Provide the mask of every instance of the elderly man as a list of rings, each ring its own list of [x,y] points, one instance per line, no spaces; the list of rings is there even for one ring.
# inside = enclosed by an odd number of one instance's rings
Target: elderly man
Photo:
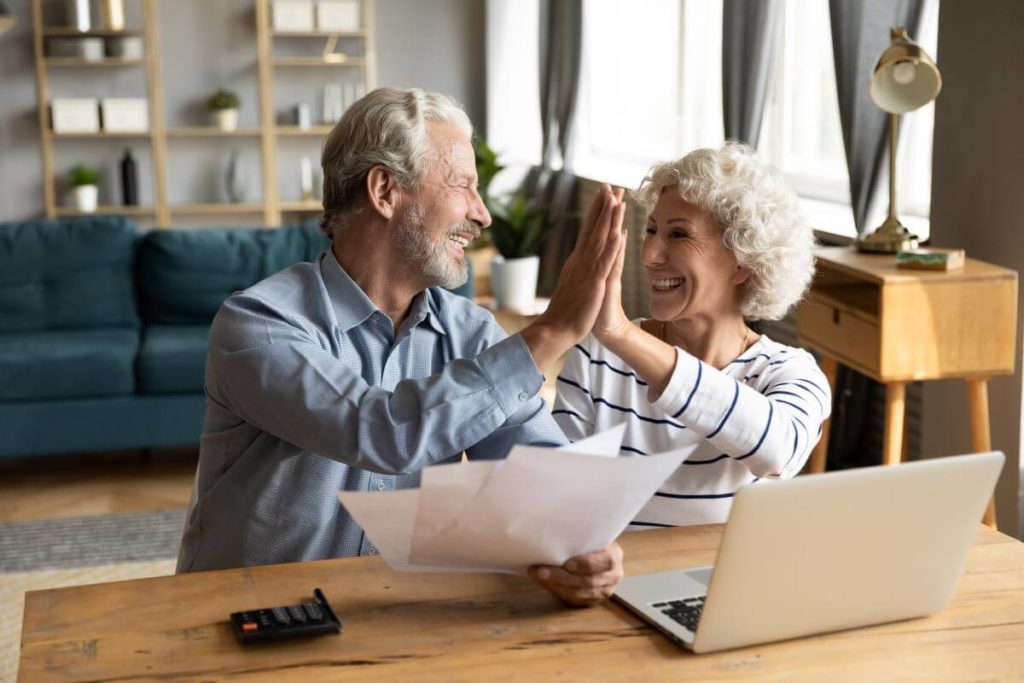
[[[470,458],[503,458],[515,443],[558,445],[566,442],[539,395],[543,370],[591,330],[601,305],[606,281],[621,243],[622,200],[605,186],[586,217],[576,250],[567,262],[546,313],[519,334],[508,338],[488,312],[445,290],[466,282],[465,246],[491,221],[478,193],[470,123],[464,112],[441,94],[381,88],[353,104],[323,145],[324,231],[333,244],[315,263],[299,263],[225,300],[211,327],[205,383],[208,400],[197,475],[178,562],[178,573],[376,553],[371,542],[335,498],[338,490],[381,491],[418,486],[421,468],[458,459],[464,450]],[[556,567],[533,567],[532,577],[568,603],[586,605],[607,597],[621,577],[621,551],[616,544]]]

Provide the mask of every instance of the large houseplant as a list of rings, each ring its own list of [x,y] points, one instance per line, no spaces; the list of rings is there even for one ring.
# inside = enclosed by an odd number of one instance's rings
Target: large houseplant
[[[551,232],[552,224],[544,208],[537,205],[522,191],[502,196],[495,196],[490,189],[492,179],[504,168],[498,161],[496,153],[482,140],[477,140],[475,146],[480,193],[491,215],[490,237],[498,253],[491,262],[491,285],[497,307],[525,311],[534,309],[539,267],[539,254]]]

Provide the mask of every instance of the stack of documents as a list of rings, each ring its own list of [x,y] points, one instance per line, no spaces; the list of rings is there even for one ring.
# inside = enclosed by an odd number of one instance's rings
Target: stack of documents
[[[339,500],[366,533],[388,564],[396,570],[495,572],[523,574],[531,564],[560,565],[571,557],[602,549],[614,540],[686,457],[681,450],[646,456],[618,456],[625,426],[620,426],[560,449],[516,446],[505,460],[471,462],[433,466],[423,470],[420,488],[386,492],[338,492]]]

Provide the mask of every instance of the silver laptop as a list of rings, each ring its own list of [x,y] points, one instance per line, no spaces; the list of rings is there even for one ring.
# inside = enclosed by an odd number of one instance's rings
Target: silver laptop
[[[714,566],[631,577],[622,580],[614,597],[681,645],[697,652],[708,652],[924,616],[947,606],[1005,459],[1000,451],[805,476],[786,481],[765,482],[743,488],[737,493]]]

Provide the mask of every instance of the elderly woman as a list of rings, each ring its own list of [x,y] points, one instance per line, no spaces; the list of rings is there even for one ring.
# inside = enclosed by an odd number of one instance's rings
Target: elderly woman
[[[686,448],[689,457],[634,519],[634,528],[722,522],[727,518],[736,490],[761,479],[792,477],[799,472],[817,441],[831,405],[829,385],[810,354],[800,349],[786,346],[752,330],[747,322],[781,318],[804,292],[813,274],[813,233],[798,211],[796,198],[778,172],[759,161],[747,147],[731,142],[718,149],[699,149],[676,161],[654,167],[635,196],[647,214],[641,257],[650,284],[651,318],[631,322],[622,311],[620,284],[624,247],[607,284],[603,308],[591,335],[569,352],[559,380],[554,416],[571,441],[626,422],[622,452],[641,455]]]

